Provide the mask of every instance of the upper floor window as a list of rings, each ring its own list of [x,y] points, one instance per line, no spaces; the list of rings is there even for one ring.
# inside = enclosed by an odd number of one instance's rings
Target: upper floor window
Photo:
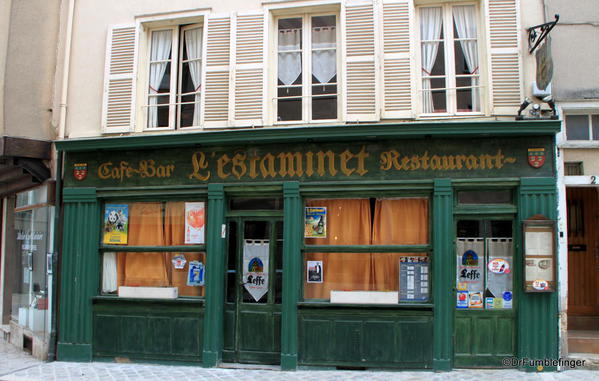
[[[202,28],[199,24],[153,30],[151,33],[148,84],[147,129],[170,129],[196,126],[200,126],[201,96],[202,50]]]
[[[453,114],[458,113],[481,112],[480,79],[476,7],[472,5],[443,5],[432,7],[423,7],[419,9],[420,27],[422,87],[422,113],[426,114],[437,113],[446,113]]]
[[[277,22],[277,92],[276,97],[277,121],[297,121],[334,120],[338,119],[338,112],[337,15],[304,15],[303,16],[279,18]]]
[[[565,115],[566,133],[566,140],[599,140],[599,114],[580,114],[578,115]]]

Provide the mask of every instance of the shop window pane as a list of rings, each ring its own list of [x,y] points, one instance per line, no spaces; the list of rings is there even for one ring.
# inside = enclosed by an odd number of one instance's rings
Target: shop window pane
[[[105,252],[103,256],[102,277],[102,294],[117,294],[119,286],[138,287],[177,287],[179,297],[199,297],[204,296],[204,280],[206,260],[205,253],[193,252],[180,253],[176,252],[145,252],[141,253],[135,252]]]
[[[462,220],[457,222],[457,237],[464,237],[468,238],[473,237],[478,237],[482,235],[483,229],[483,222],[479,220]]]
[[[567,140],[589,140],[589,119],[588,115],[565,115],[566,128],[566,132]]]
[[[232,210],[283,210],[283,200],[280,198],[231,198],[229,204],[229,209]]]
[[[512,229],[512,220],[494,220],[489,222],[490,228],[490,237],[511,238],[513,234]]]
[[[403,301],[427,301],[429,288],[428,255],[423,253],[306,253],[304,257],[304,299],[330,300],[333,292],[356,291],[373,291],[394,293],[389,295],[397,301],[403,295]],[[351,302],[366,302],[361,299],[356,299]],[[351,293],[344,296],[351,298],[355,296]],[[399,292],[402,284],[404,292]],[[422,266],[426,270],[421,270]]]
[[[511,190],[479,190],[475,191],[458,191],[458,202],[461,204],[510,204],[513,202]]]
[[[19,208],[36,205],[43,204],[48,202],[48,189],[46,185],[44,185],[28,191],[17,193],[16,202],[16,208]]]

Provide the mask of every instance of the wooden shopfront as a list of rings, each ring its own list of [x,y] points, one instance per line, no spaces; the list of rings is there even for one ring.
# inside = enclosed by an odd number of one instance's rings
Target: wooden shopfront
[[[58,356],[63,360],[113,359],[119,356],[136,360],[197,362],[209,367],[224,362],[280,364],[284,370],[304,366],[449,370],[455,367],[500,367],[503,357],[551,358],[557,355],[557,295],[524,293],[522,287],[521,221],[539,214],[556,219],[555,138],[558,122],[523,122],[381,125],[271,129],[58,141],[57,148],[64,153],[63,230]],[[126,241],[105,239],[110,212],[126,220]],[[542,166],[529,165],[530,149],[546,158]],[[487,263],[501,259],[503,268],[487,272]]]

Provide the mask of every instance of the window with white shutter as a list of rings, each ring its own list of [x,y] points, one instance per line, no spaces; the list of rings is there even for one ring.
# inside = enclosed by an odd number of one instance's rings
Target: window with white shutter
[[[206,52],[205,85],[204,122],[205,127],[211,127],[222,128],[228,126],[230,120],[229,116],[230,104],[230,75],[231,41],[232,37],[231,30],[231,19],[229,16],[213,15],[207,19],[207,39]]]
[[[473,4],[464,4],[454,5],[450,3],[433,6],[425,6],[418,9],[418,23],[420,46],[420,111],[422,115],[457,114],[479,113],[483,112],[481,92],[481,83],[479,41],[479,20],[477,6]]]
[[[278,17],[275,21],[277,35],[275,41],[277,55],[276,62],[275,120],[279,123],[292,122],[334,121],[339,119],[339,86],[338,82],[339,54],[338,43],[339,39],[338,28],[338,15],[334,13],[324,13],[322,14],[304,14]]]
[[[108,34],[107,41],[106,69],[104,83],[102,118],[102,132],[107,133],[120,133],[133,131],[134,119],[135,69],[137,38],[137,29],[135,25],[113,26]]]
[[[191,24],[191,25],[157,28],[149,31],[149,50],[147,87],[147,101],[144,107],[146,119],[146,129],[151,130],[197,127],[201,126],[202,64],[203,28],[201,24]]]

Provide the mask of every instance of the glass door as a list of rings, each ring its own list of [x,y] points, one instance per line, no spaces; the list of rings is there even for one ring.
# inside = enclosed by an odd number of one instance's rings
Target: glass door
[[[235,217],[228,220],[228,244],[227,285],[225,307],[225,324],[223,360],[227,362],[257,363],[274,364],[280,362],[280,330],[282,287],[282,247],[283,223],[281,217]]]

